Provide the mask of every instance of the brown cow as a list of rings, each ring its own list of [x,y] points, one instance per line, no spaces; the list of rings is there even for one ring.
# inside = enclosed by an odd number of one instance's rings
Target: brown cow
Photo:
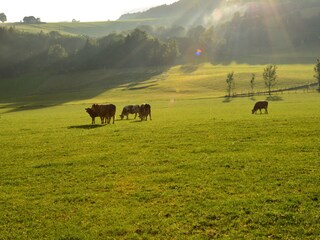
[[[107,105],[103,105],[105,109],[105,117],[107,121],[107,122],[109,125],[112,117],[113,121],[112,123],[114,124],[116,111],[116,106],[113,104],[109,104]]]
[[[260,101],[256,102],[253,109],[252,110],[252,114],[256,113],[258,109],[259,111],[260,109],[260,115],[261,113],[261,109],[265,109],[265,112],[267,115],[268,111],[268,102],[266,101]]]
[[[113,118],[113,125],[114,123],[116,110],[116,106],[112,104],[102,105],[94,104],[93,103],[92,108],[97,114],[99,116],[101,120],[101,124],[111,123],[110,122],[111,118]]]
[[[93,104],[91,108],[93,112],[95,112],[98,117],[100,117],[101,121],[101,125],[102,124],[104,123],[104,119],[101,113],[101,105],[97,104]]]
[[[95,117],[98,117],[98,114],[91,108],[85,108],[86,112],[89,114],[92,119],[92,124],[95,124]]]
[[[148,104],[143,104],[140,106],[139,117],[142,120],[140,121],[145,120],[147,120],[148,114],[150,118],[150,120],[152,120],[151,117],[151,106]]]
[[[120,116],[121,120],[126,116],[127,121],[128,119],[129,114],[135,114],[134,120],[135,118],[136,120],[137,115],[139,112],[140,106],[138,105],[128,105],[124,107]]]

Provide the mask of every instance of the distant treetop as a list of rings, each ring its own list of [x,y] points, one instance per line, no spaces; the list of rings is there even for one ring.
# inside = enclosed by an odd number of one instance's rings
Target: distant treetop
[[[3,24],[6,20],[7,22],[7,18],[5,14],[4,13],[0,13],[0,20]]]

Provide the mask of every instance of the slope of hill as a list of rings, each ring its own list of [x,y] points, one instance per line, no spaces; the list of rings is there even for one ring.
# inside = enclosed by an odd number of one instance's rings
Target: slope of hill
[[[294,18],[298,23],[302,19],[316,16],[320,14],[320,2],[316,0],[307,0],[299,2],[292,0],[281,1],[277,0],[267,2],[263,0],[181,0],[170,5],[164,5],[152,8],[143,12],[131,13],[122,15],[117,21],[97,22],[66,22],[35,24],[7,23],[3,26],[13,27],[19,30],[36,33],[41,32],[59,31],[63,34],[80,35],[95,37],[105,36],[113,32],[118,32],[131,30],[139,26],[178,26],[187,27],[201,25],[205,26],[220,25],[232,19],[236,13],[247,16],[258,16],[263,17],[265,21],[272,20],[279,18],[283,19],[282,25],[289,19]]]
[[[235,72],[235,93],[248,93],[250,91],[250,80],[253,72],[256,76],[254,91],[266,91],[262,77],[264,65],[255,65],[235,64],[227,65],[195,64],[193,65],[179,65],[168,69],[164,68],[136,68],[105,70],[99,70],[53,75],[49,74],[33,75],[27,75],[17,78],[3,79],[0,82],[0,100],[6,107],[8,102],[12,108],[23,106],[48,106],[62,104],[68,102],[90,102],[94,101],[101,102],[112,99],[115,102],[122,102],[136,100],[142,101],[191,99],[211,97],[223,97],[226,93],[226,76],[231,71]],[[284,89],[314,83],[313,74],[313,65],[278,65],[278,83],[275,89]]]
[[[155,18],[162,21],[166,26],[168,24],[173,25],[180,25],[185,26],[206,24],[205,20],[207,16],[211,15],[214,11],[220,4],[221,1],[217,0],[181,0],[170,5],[164,5],[152,8],[144,12],[125,14],[120,17],[119,20],[140,19],[151,18]],[[223,0],[221,4],[224,4]]]
[[[309,0],[298,2],[294,0],[287,0],[283,1],[279,0],[270,1],[260,0],[181,0],[170,5],[164,5],[152,8],[146,11],[142,12],[125,14],[120,17],[119,20],[127,20],[151,18],[156,18],[164,24],[168,24],[185,26],[208,25],[213,25],[220,24],[231,19],[235,13],[246,14],[264,15],[264,17],[273,18],[275,13],[282,17],[290,15],[309,17],[316,15],[320,13],[320,2],[316,0]]]
[[[158,22],[154,19],[142,19],[136,20],[126,20],[99,22],[62,22],[52,23],[34,24],[12,23],[7,23],[3,26],[11,27],[25,32],[36,33],[42,32],[47,33],[52,31],[56,31],[62,34],[71,35],[81,35],[93,37],[100,37],[105,36],[111,33],[116,32],[129,31],[141,25],[153,25]]]

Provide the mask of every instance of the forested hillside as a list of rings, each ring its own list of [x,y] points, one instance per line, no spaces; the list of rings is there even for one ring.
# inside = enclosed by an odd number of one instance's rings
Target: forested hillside
[[[270,1],[260,0],[181,0],[169,5],[164,5],[152,8],[144,12],[131,13],[122,15],[118,20],[134,20],[150,18],[151,19],[158,19],[159,23],[161,21],[166,24],[186,26],[221,24],[222,23],[230,20],[235,13],[243,15],[252,14],[258,16],[273,17],[275,13],[280,17],[286,17],[289,15],[301,14],[309,17],[318,14],[320,9],[320,5],[319,1],[315,0],[295,1],[297,0],[274,0]]]
[[[68,35],[62,34],[58,31],[41,32],[33,34],[18,30],[13,25],[0,27],[0,76],[15,76],[28,72],[42,71],[65,72],[89,69],[133,67],[168,66],[174,64],[209,62],[226,64],[233,61],[244,63],[264,64],[269,63],[313,63],[318,56],[320,48],[320,2],[315,0],[308,0],[299,2],[291,0],[282,1],[278,0],[268,1],[257,0],[253,1],[238,0],[228,1],[198,0],[182,0],[173,4],[160,6],[141,13],[123,15],[120,19],[129,19],[146,18],[159,19],[152,21],[137,21],[144,23],[129,31],[115,31],[98,38],[86,35]],[[44,28],[46,24],[42,23],[40,27]],[[74,23],[80,27],[82,23]]]
[[[178,48],[176,42],[172,40],[162,42],[143,31],[137,29],[128,34],[111,34],[105,37],[97,39],[88,37],[80,37],[61,35],[57,32],[51,32],[48,34],[31,34],[5,28],[0,28],[0,64],[0,76],[18,76],[24,73],[39,71],[49,71],[58,73],[103,68],[141,67],[170,65],[175,61],[178,55]]]
[[[271,1],[257,0],[230,0],[226,1],[210,0],[181,0],[173,4],[156,7],[144,12],[123,15],[119,19],[139,19],[148,18],[163,19],[164,23],[171,22],[172,25],[181,26],[187,28],[191,26],[195,27],[200,25],[207,28],[213,25],[216,37],[224,41],[225,48],[222,51],[225,59],[236,56],[236,60],[245,54],[255,54],[286,53],[296,51],[300,52],[312,49],[320,45],[320,35],[319,31],[320,27],[320,2],[316,0],[297,1],[293,0],[275,0]]]
[[[216,0],[181,0],[177,2],[170,5],[164,5],[157,7],[152,8],[148,11],[135,13],[125,14],[120,17],[119,20],[140,19],[156,19],[164,24],[186,26],[191,26],[207,24],[207,16],[211,15],[219,6],[221,2],[221,4],[225,5],[224,1]]]

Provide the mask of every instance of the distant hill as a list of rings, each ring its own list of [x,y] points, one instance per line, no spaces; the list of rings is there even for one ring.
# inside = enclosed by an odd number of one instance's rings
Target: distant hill
[[[12,27],[27,32],[38,33],[41,31],[45,33],[52,31],[57,31],[63,34],[74,35],[83,35],[93,37],[100,37],[105,36],[111,33],[118,32],[129,31],[135,28],[143,26],[162,26],[166,27],[175,26],[181,26],[187,28],[200,25],[207,27],[213,25],[215,26],[222,25],[233,19],[234,15],[238,13],[242,16],[263,16],[264,20],[279,18],[296,18],[298,23],[300,18],[309,18],[320,14],[320,0],[306,0],[302,1],[292,0],[275,0],[271,1],[261,0],[181,0],[172,4],[158,6],[142,12],[124,14],[116,21],[94,22],[64,22],[37,24],[5,23],[3,26]]]
[[[120,20],[144,19],[148,18],[157,19],[159,23],[166,25],[179,25],[183,26],[198,25],[206,24],[208,19],[207,17],[211,15],[221,2],[220,0],[181,0],[170,5],[163,5],[155,7],[143,12],[131,13],[122,15],[119,19]],[[225,4],[223,0],[222,2],[223,6]]]
[[[58,23],[28,24],[22,23],[10,24],[4,23],[0,29],[0,75],[16,75],[41,69],[57,69],[74,71],[83,68],[85,64],[88,69],[109,68],[123,66],[129,67],[137,64],[154,65],[199,62],[228,63],[232,62],[257,64],[274,63],[313,63],[319,57],[320,47],[320,0],[307,0],[301,1],[287,0],[181,0],[170,5],[162,5],[143,12],[123,15],[118,21],[97,22],[85,23],[80,22]],[[131,39],[132,29],[140,28]],[[202,53],[199,57],[194,53],[200,49]],[[61,64],[52,64],[52,60]],[[30,32],[38,34],[26,34]]]
[[[157,22],[166,25],[193,26],[200,25],[215,25],[220,24],[231,19],[235,13],[240,13],[240,15],[249,14],[256,14],[258,15],[262,13],[266,17],[274,17],[275,12],[280,16],[286,16],[299,13],[304,17],[310,17],[320,13],[320,0],[306,0],[302,1],[290,0],[275,0],[271,1],[261,0],[181,0],[170,5],[164,5],[152,8],[143,12],[131,13],[122,15],[119,20],[135,20],[148,18],[157,20]]]

